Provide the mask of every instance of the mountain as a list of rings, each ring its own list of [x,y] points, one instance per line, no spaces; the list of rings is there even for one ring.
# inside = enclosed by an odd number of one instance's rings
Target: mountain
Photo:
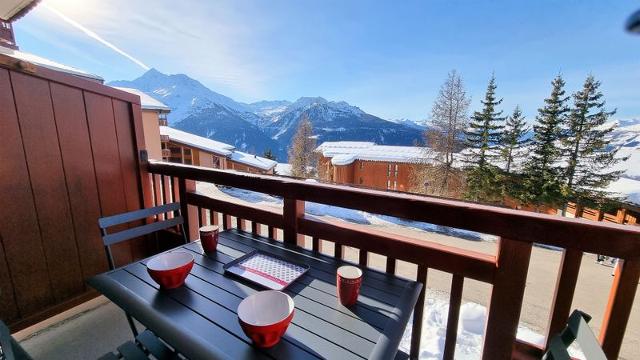
[[[314,133],[318,138],[318,142],[348,140],[372,141],[380,144],[393,145],[411,145],[421,139],[423,128],[412,122],[391,122],[367,113],[343,101],[329,101],[320,97],[302,97],[293,103],[285,100],[268,100],[247,104],[239,102],[209,89],[198,81],[183,74],[169,75],[164,74],[155,69],[151,69],[138,78],[131,81],[113,81],[109,85],[139,89],[173,109],[167,118],[171,126],[216,140],[232,144],[242,150],[259,153],[267,149],[273,150],[279,161],[286,161],[286,151],[302,117],[309,117],[314,127]]]
[[[262,126],[266,133],[283,144],[289,144],[302,118],[306,117],[311,121],[318,142],[347,140],[358,141],[369,141],[387,145],[411,145],[422,138],[422,130],[387,121],[363,111],[359,108],[342,101],[336,102],[327,100],[321,97],[302,97],[295,102],[270,113],[267,121],[263,118]]]
[[[631,179],[640,180],[640,119],[631,119],[627,120],[618,120],[614,122],[603,125],[606,126],[610,126],[615,123],[617,127],[611,134],[613,146],[619,147],[618,155],[622,157],[629,157],[627,160],[617,165],[618,169],[626,170],[623,176]]]
[[[138,89],[169,106],[172,110],[168,117],[169,123],[173,124],[193,114],[197,113],[201,110],[213,107],[215,105],[221,105],[227,108],[241,113],[248,122],[257,122],[258,118],[247,104],[239,103],[228,97],[211,90],[198,81],[183,74],[166,75],[155,69],[150,69],[137,79],[131,81],[123,80],[111,82],[107,85],[114,86],[128,87]]]
[[[213,104],[206,108],[201,110],[188,116],[184,119],[172,125],[174,127],[181,130],[233,145],[239,150],[259,155],[263,154],[265,150],[270,149],[278,159],[286,159],[286,147],[269,137],[257,126],[249,122],[243,118],[241,113],[220,104]]]

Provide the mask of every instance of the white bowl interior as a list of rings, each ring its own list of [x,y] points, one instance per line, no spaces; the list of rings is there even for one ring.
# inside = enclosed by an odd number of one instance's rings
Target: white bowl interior
[[[361,277],[363,273],[361,269],[357,267],[353,266],[342,266],[338,268],[338,273],[342,278],[349,279],[357,279]]]
[[[182,251],[176,251],[158,255],[147,262],[147,267],[152,270],[157,271],[163,271],[172,270],[178,268],[187,264],[194,259],[193,255]]]
[[[238,308],[238,315],[241,321],[254,326],[265,326],[277,323],[288,317],[294,311],[294,302],[288,295],[282,292],[273,290],[259,292],[249,296],[242,301]]]

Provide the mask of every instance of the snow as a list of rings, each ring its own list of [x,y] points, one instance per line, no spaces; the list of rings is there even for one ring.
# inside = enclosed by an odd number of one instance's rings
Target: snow
[[[291,169],[291,165],[286,163],[278,163],[275,168],[275,174],[277,175],[288,176],[292,176]]]
[[[640,180],[631,179],[631,178],[622,177],[609,185],[607,189],[608,191],[622,195],[626,201],[640,205]]]
[[[250,154],[238,151],[233,151],[230,156],[230,160],[240,163],[254,167],[264,170],[270,170],[277,166],[277,162],[276,161]]]
[[[70,66],[64,65],[42,57],[22,51],[11,49],[0,46],[0,54],[1,54],[20,60],[25,61],[40,66],[53,70],[64,72],[70,74],[103,82],[104,79],[100,76],[83,71]]]
[[[166,105],[143,92],[137,89],[124,87],[114,87],[114,88],[131,93],[140,97],[141,105],[142,110],[157,110],[170,111],[171,109]]]
[[[324,157],[329,157],[333,158],[332,163],[335,165],[345,165],[355,160],[397,162],[418,162],[424,160],[427,148],[414,146],[400,146],[380,145],[370,142],[342,141],[336,142],[325,142],[318,147],[316,151],[321,152]],[[339,164],[334,164],[335,160]],[[350,159],[350,162],[344,162]]]
[[[160,135],[168,135],[171,140],[180,143],[198,148],[203,150],[226,156],[233,154],[234,146],[220,142],[196,135],[179,130],[166,126],[160,126]]]

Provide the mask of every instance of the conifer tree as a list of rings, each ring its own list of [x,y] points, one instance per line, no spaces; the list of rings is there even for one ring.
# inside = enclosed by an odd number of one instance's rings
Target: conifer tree
[[[271,160],[276,160],[276,158],[271,149],[269,148],[263,152],[263,157],[264,157]]]
[[[313,134],[313,130],[312,125],[307,116],[304,116],[299,123],[296,133],[293,138],[291,146],[289,149],[288,160],[291,167],[291,172],[292,176],[305,178],[313,176],[315,172],[316,162],[317,159],[315,151],[316,145],[316,140]]]
[[[566,158],[566,169],[563,175],[568,199],[582,205],[591,205],[599,200],[605,199],[609,194],[603,190],[610,182],[618,179],[622,171],[611,170],[612,166],[624,160],[616,157],[617,149],[611,146],[610,134],[616,127],[602,127],[616,111],[606,111],[602,92],[599,90],[600,84],[593,76],[589,75],[586,79],[581,90],[573,94],[573,106],[568,117],[566,135],[561,139]]]
[[[501,141],[500,150],[502,159],[504,162],[504,172],[508,175],[512,173],[520,160],[524,157],[523,150],[525,146],[529,143],[529,139],[524,138],[529,130],[526,124],[525,119],[519,106],[516,106],[511,116],[507,118]]]
[[[496,107],[501,103],[503,99],[496,99],[495,92],[497,88],[493,74],[488,85],[484,100],[481,101],[483,107],[482,111],[476,111],[471,118],[468,129],[465,133],[466,137],[467,154],[465,160],[467,175],[467,187],[465,197],[471,200],[494,202],[499,200],[500,193],[499,180],[499,169],[495,166],[495,162],[499,156],[498,149],[502,133],[504,117],[502,117],[502,111],[497,111]]]
[[[534,135],[532,142],[532,152],[526,165],[523,185],[524,191],[520,200],[524,202],[539,205],[545,204],[550,205],[558,205],[562,203],[562,172],[560,163],[562,154],[559,142],[562,136],[562,129],[565,123],[569,110],[567,103],[569,97],[565,95],[565,82],[559,74],[552,82],[552,90],[550,96],[544,100],[546,105],[539,109],[536,118],[536,123],[533,127]]]

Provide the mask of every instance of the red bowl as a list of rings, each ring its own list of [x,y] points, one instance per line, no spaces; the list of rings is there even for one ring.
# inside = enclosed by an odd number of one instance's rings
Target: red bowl
[[[253,342],[257,347],[268,348],[277,344],[286,331],[294,315],[294,303],[290,296],[282,292],[273,290],[259,292],[249,296],[242,301],[238,307],[238,316],[240,324],[244,332]]]
[[[192,254],[181,251],[175,251],[158,255],[147,262],[147,270],[150,276],[164,289],[171,289],[179,287],[183,285],[186,278],[193,266],[194,262],[194,258]]]

